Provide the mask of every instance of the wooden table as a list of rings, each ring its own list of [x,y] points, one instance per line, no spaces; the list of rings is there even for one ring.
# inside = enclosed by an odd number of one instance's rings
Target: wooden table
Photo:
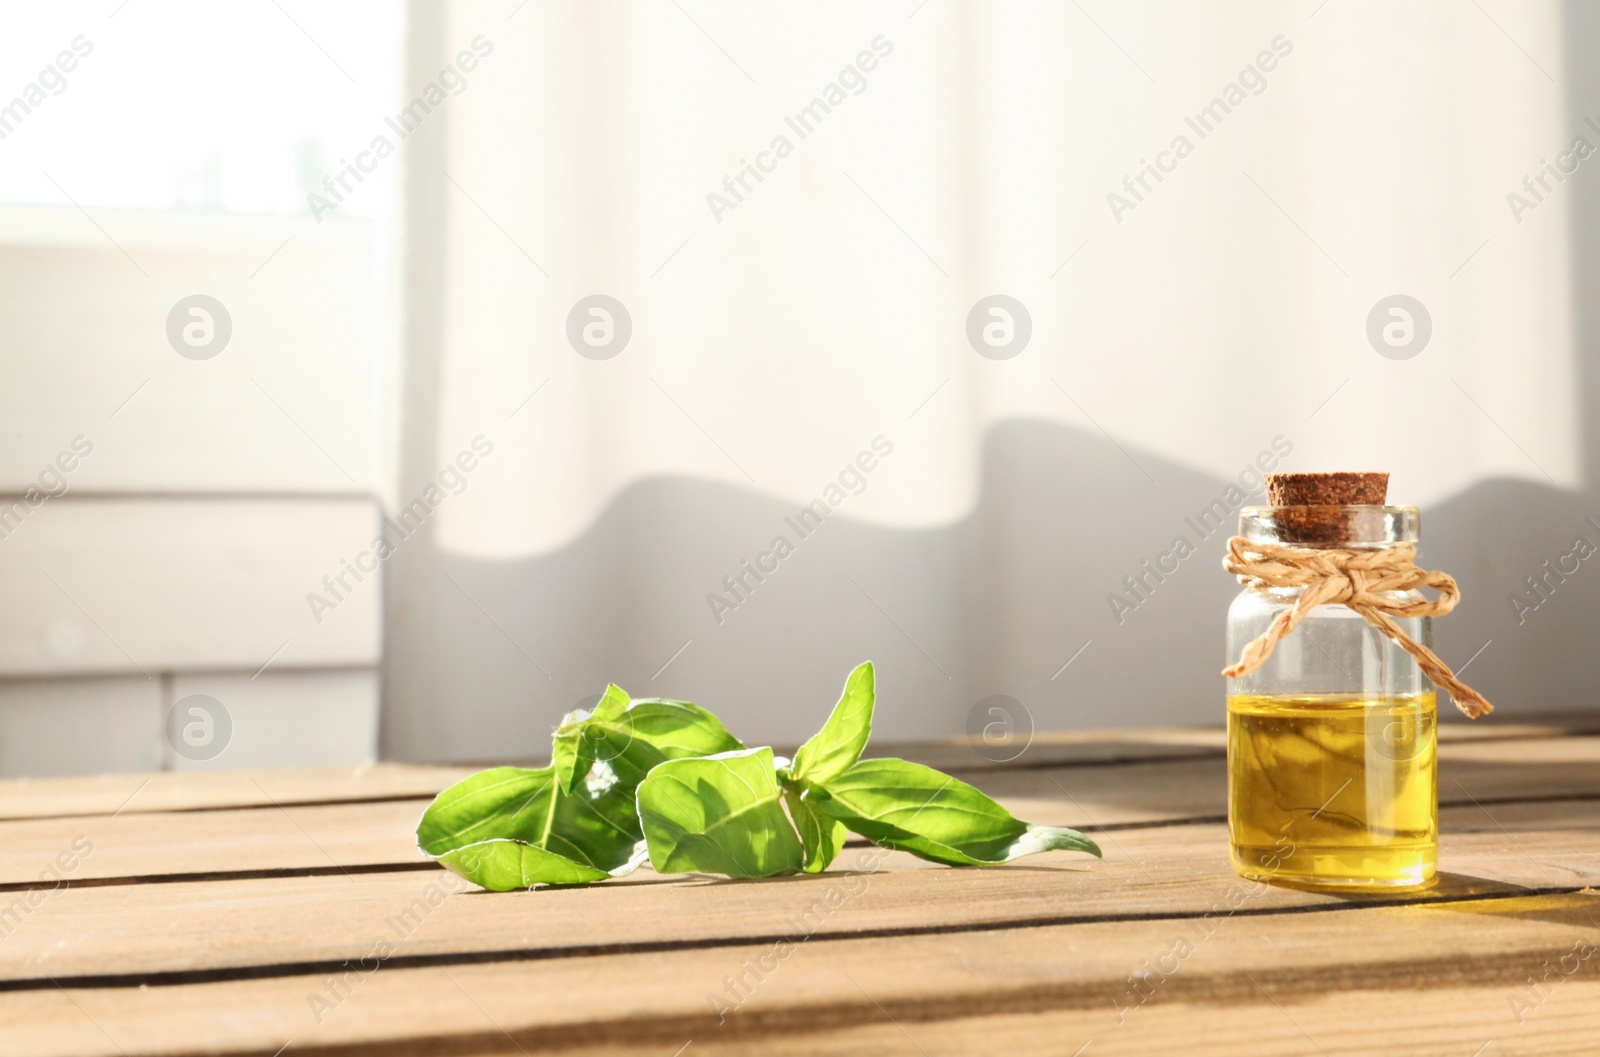
[[[411,831],[428,798],[465,769],[388,765],[359,769],[0,782],[0,1054],[616,1054],[1086,1054],[1436,1054],[1460,1057],[1600,1053],[1600,861],[1600,739],[1579,723],[1520,724],[1498,719],[1444,728],[1441,752],[1441,883],[1424,893],[1342,898],[1244,883],[1230,873],[1225,854],[1222,736],[1212,730],[1042,737],[1014,764],[986,764],[964,745],[900,746],[900,753],[957,771],[1028,819],[1092,830],[1106,850],[1104,862],[1057,852],[996,869],[947,869],[857,844],[824,876],[753,882],[640,875],[594,888],[495,895],[470,890],[417,856]],[[38,880],[55,863],[71,863],[65,887]]]

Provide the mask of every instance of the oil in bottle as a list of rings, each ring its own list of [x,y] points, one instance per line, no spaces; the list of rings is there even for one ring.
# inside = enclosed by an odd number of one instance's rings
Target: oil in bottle
[[[1359,889],[1423,885],[1433,878],[1437,859],[1436,694],[1377,696],[1358,694],[1274,695],[1235,694],[1227,699],[1231,855],[1237,872],[1262,881]]]

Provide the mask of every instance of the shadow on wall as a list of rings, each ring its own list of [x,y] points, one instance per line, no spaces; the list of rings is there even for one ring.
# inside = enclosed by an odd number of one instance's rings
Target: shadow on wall
[[[713,707],[748,742],[796,743],[817,728],[852,664],[869,657],[880,665],[879,735],[887,740],[960,734],[978,702],[994,694],[1016,698],[1041,730],[1221,722],[1224,611],[1237,587],[1219,566],[1230,523],[1204,537],[1184,520],[1204,509],[1232,483],[1133,452],[1160,485],[1152,484],[1104,438],[1059,425],[1016,420],[996,426],[986,438],[979,501],[961,523],[924,531],[885,530],[833,517],[718,624],[705,598],[783,531],[790,506],[719,485],[675,478],[641,483],[619,494],[585,535],[564,550],[524,562],[490,563],[438,554],[422,532],[388,563],[382,752],[389,758],[488,760],[542,755],[557,719],[614,680],[634,694],[687,697]],[[1550,574],[1580,535],[1600,545],[1600,496],[1595,487],[1600,428],[1583,435],[1584,493],[1519,481],[1488,480],[1425,511],[1422,563],[1457,576],[1466,601],[1436,625],[1436,648],[1483,691],[1508,721],[1522,712],[1595,707],[1600,673],[1600,556]],[[408,156],[407,381],[402,466],[432,469],[445,265],[441,147],[447,121],[420,131]],[[1580,414],[1600,406],[1600,182],[1575,178],[1561,189],[1571,196]],[[1569,0],[1566,6],[1569,126],[1581,133],[1583,115],[1600,112],[1600,67],[1588,61],[1600,36],[1600,6]],[[1106,598],[1165,551],[1181,533],[1197,548],[1119,624]],[[441,8],[415,0],[408,7],[417,41],[439,38]],[[419,82],[438,68],[425,48],[412,57]],[[1545,601],[1528,590],[1529,577],[1542,580]],[[1539,608],[1517,613],[1512,595]]]
[[[642,482],[619,494],[584,535],[559,552],[516,562],[488,562],[434,553],[420,536],[389,563],[393,595],[410,601],[390,610],[383,753],[394,758],[479,760],[541,755],[558,718],[615,681],[633,694],[684,697],[712,707],[749,743],[797,743],[817,728],[851,666],[870,657],[879,665],[879,737],[905,739],[961,734],[978,702],[994,694],[1021,701],[1040,730],[1221,722],[1224,613],[1237,587],[1219,563],[1237,517],[1202,517],[1233,483],[1134,452],[1158,486],[1101,436],[1035,420],[996,425],[985,440],[981,496],[964,521],[927,530],[887,530],[833,515],[803,540],[791,524],[796,508],[734,488],[681,478]],[[1458,577],[1466,602],[1436,625],[1436,646],[1449,664],[1472,662],[1468,679],[1512,719],[1519,711],[1590,707],[1600,659],[1591,642],[1600,618],[1600,557],[1558,582],[1547,574],[1580,533],[1600,545],[1600,503],[1541,485],[1491,480],[1425,511],[1422,562]],[[707,596],[738,600],[723,584],[782,533],[796,547],[733,608],[715,612]],[[1538,603],[1523,580],[1545,575],[1547,601],[1519,615],[1508,600],[1513,593]],[[1144,563],[1172,569],[1157,580]],[[1137,595],[1126,587],[1127,576],[1143,580]]]

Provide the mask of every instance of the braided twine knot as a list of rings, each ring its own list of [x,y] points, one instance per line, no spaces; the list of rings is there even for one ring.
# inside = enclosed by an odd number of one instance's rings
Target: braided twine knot
[[[1251,542],[1240,536],[1230,538],[1223,566],[1248,588],[1301,588],[1301,593],[1293,606],[1276,614],[1266,631],[1247,645],[1236,663],[1223,670],[1225,676],[1237,678],[1257,670],[1271,655],[1276,645],[1293,632],[1316,605],[1342,604],[1358,613],[1412,657],[1434,684],[1445,689],[1459,709],[1471,718],[1494,711],[1488,700],[1459,680],[1431,649],[1411,639],[1394,618],[1447,615],[1460,601],[1460,589],[1452,577],[1442,572],[1422,570],[1415,564],[1416,544],[1400,543],[1377,549],[1317,549],[1264,542]],[[1439,591],[1437,599],[1406,599],[1398,593],[1426,587]]]

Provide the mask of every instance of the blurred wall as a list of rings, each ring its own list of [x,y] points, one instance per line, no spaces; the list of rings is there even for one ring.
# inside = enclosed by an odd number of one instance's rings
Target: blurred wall
[[[144,0],[140,4],[19,8],[1,45],[0,228],[0,775],[539,755],[557,718],[615,680],[633,692],[699,699],[752,741],[796,742],[812,730],[854,662],[879,662],[883,737],[949,735],[989,721],[993,696],[1038,729],[1218,721],[1221,707],[1222,539],[1265,469],[1388,468],[1394,499],[1425,507],[1424,563],[1458,575],[1468,601],[1437,628],[1440,650],[1509,715],[1591,705],[1597,578],[1583,548],[1600,545],[1595,461],[1597,209],[1588,169],[1600,140],[1595,14],[1576,1],[1203,3],[622,4],[364,0],[324,8]]]
[[[602,5],[413,4],[408,84],[425,85],[477,39],[493,43],[464,90],[408,146],[403,506],[480,439],[493,447],[389,563],[383,751],[404,758],[536,756],[556,719],[615,680],[633,693],[688,697],[718,710],[746,740],[795,743],[813,730],[852,663],[879,663],[883,737],[959,734],[994,694],[1012,697],[1040,729],[1220,721],[1223,611],[1236,588],[1218,566],[1234,510],[1259,483],[1259,468],[1392,470],[1391,499],[1425,507],[1424,563],[1456,574],[1468,601],[1436,629],[1440,651],[1508,714],[1593,706],[1591,634],[1600,594],[1589,562],[1537,596],[1525,582],[1600,533],[1593,469],[1592,209],[1582,172],[1529,189],[1547,162],[1568,166],[1576,136],[1600,146],[1573,75],[1594,27],[1559,5],[1309,3],[1290,5],[810,5],[802,11],[710,3],[634,10]],[[829,512],[818,528],[794,520],[818,498]]]

